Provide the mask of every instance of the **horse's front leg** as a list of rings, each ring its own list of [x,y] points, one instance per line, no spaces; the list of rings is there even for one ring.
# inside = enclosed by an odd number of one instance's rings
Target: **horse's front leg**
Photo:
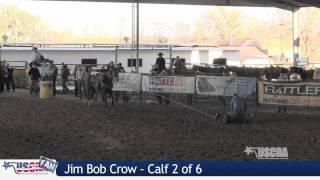
[[[108,107],[107,100],[107,95],[105,89],[102,89],[102,93],[101,91],[102,95],[101,93],[103,100],[103,101],[105,105],[105,107]]]
[[[114,106],[114,100],[113,91],[111,90],[110,92],[111,94],[112,106]]]
[[[97,90],[92,87],[89,89],[91,89],[90,92],[90,103],[93,103],[95,101],[95,97],[97,92],[96,93]]]
[[[100,91],[101,89],[101,99],[103,103],[104,101],[104,97],[105,99],[104,91],[105,93],[104,87],[101,87]]]
[[[95,89],[93,96],[94,96],[94,101],[97,101],[97,97],[99,89],[99,85],[96,85],[94,89]]]

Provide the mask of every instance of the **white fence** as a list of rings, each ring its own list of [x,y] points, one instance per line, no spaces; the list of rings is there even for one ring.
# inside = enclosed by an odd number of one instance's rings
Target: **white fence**
[[[205,76],[201,75],[191,76],[152,76],[143,74],[131,73],[119,73],[119,81],[114,83],[114,91],[147,92],[167,93],[186,94],[196,94],[210,96],[231,96],[236,93],[241,97],[245,97],[256,94],[256,86],[257,80],[256,78],[238,77],[216,76]]]

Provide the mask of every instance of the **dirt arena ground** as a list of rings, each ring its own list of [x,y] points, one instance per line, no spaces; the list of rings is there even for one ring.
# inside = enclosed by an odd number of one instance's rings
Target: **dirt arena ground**
[[[320,115],[319,110],[305,109],[289,109],[287,113],[275,113],[275,109],[265,108],[259,108],[257,112],[255,107],[250,108],[250,112],[255,112],[256,116],[250,124],[233,124],[227,125],[219,123],[197,112],[191,111],[176,104],[172,104],[168,106],[162,106],[154,104],[125,103],[118,103],[115,107],[106,109],[99,103],[89,107],[76,98],[69,95],[59,95],[55,98],[50,100],[41,100],[36,97],[29,96],[26,90],[19,90],[15,93],[11,92],[0,94],[0,159],[12,159],[29,158],[36,159],[43,155],[56,159],[86,159],[127,160],[165,160],[169,159],[186,160],[244,160],[255,159],[253,155],[247,156],[244,152],[246,146],[273,147],[288,147],[289,159],[312,160],[320,160]],[[226,111],[221,105],[203,105],[199,104],[193,107],[212,114],[218,111]]]

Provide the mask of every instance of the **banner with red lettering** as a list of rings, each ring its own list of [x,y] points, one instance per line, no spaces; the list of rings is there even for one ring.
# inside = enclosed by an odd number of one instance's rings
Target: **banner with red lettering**
[[[143,75],[142,78],[142,91],[145,92],[158,92],[175,93],[179,93],[194,94],[195,92],[195,77],[172,76],[153,76]]]

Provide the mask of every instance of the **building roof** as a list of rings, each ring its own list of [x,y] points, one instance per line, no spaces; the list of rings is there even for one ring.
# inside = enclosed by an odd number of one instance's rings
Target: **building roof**
[[[2,50],[8,50],[31,51],[34,46],[35,46],[41,51],[115,51],[116,49],[121,50],[125,50],[129,51],[132,50],[136,50],[130,47],[123,44],[114,45],[106,44],[98,44],[100,45],[94,44],[6,44],[1,47]],[[171,49],[177,51],[187,51],[200,50],[198,51],[205,50],[207,51],[212,50],[216,50],[218,49],[214,46],[184,46],[174,45],[154,44],[141,44],[139,50],[148,50],[167,51]]]
[[[257,64],[266,64],[261,62],[264,62],[271,61],[271,59],[266,52],[255,46],[222,46],[218,48],[224,50],[239,50],[240,52],[240,64],[247,64],[250,60],[250,64],[256,63]]]
[[[275,7],[283,9],[292,10],[292,8],[303,7],[309,7],[313,6],[316,7],[320,7],[320,1],[318,0],[139,0],[140,3],[144,3],[165,4],[176,4],[197,5],[207,5],[228,6],[242,6],[263,7]],[[71,1],[104,2],[119,2],[128,3],[137,2],[137,0],[53,0],[56,1]],[[49,1],[51,0],[47,0],[45,1]],[[37,0],[40,1],[42,0]]]

